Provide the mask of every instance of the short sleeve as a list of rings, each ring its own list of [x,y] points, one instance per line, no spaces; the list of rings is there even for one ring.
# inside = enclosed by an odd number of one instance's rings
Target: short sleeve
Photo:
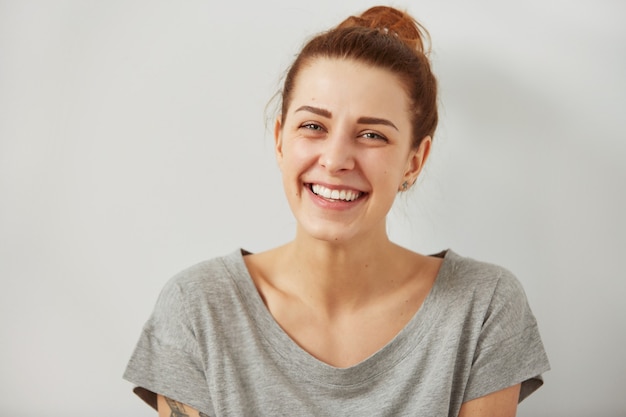
[[[476,349],[463,401],[469,401],[517,384],[521,382],[520,402],[536,390],[543,384],[542,373],[547,371],[550,367],[539,333],[536,320],[530,309],[525,292],[517,279],[508,271],[502,270],[485,316]]]
[[[180,287],[175,280],[171,280],[164,288],[159,296],[155,309],[143,329],[138,342],[125,371],[123,378],[137,385],[133,391],[156,410],[156,394],[160,394],[209,414],[212,408],[203,363],[196,339],[196,335],[186,307],[185,298]]]

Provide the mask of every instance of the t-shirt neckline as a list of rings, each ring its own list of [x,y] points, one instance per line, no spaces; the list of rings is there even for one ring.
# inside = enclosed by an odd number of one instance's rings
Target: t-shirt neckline
[[[250,315],[255,322],[255,328],[271,354],[275,357],[278,366],[283,366],[286,372],[292,373],[294,377],[325,385],[338,386],[349,386],[362,384],[382,373],[387,372],[404,360],[414,349],[418,348],[424,335],[434,323],[436,318],[435,313],[437,309],[433,307],[437,300],[439,294],[445,286],[446,277],[450,276],[458,255],[451,250],[447,250],[435,255],[444,258],[432,287],[420,307],[404,327],[383,347],[357,364],[344,368],[335,367],[313,356],[294,341],[279,325],[265,305],[256,287],[243,258],[249,252],[241,248],[227,256],[224,260],[232,278],[237,286]]]

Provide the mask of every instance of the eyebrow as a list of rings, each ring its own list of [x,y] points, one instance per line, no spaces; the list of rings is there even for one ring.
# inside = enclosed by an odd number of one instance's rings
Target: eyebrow
[[[303,111],[307,111],[327,118],[332,118],[332,113],[329,111],[325,109],[315,107],[306,105],[304,105],[295,110],[295,112]]]
[[[362,117],[357,120],[358,123],[363,124],[386,125],[391,127],[398,131],[400,130],[390,121],[386,119],[371,117]]]
[[[390,121],[386,119],[373,117],[360,117],[357,121],[357,123],[362,124],[385,125],[393,128],[398,131],[400,130]],[[295,112],[303,111],[307,111],[327,118],[332,118],[332,113],[325,109],[312,106],[304,105],[295,110]]]

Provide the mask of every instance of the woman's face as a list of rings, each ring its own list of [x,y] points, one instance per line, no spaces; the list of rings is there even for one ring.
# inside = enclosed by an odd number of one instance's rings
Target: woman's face
[[[411,124],[408,98],[398,77],[389,71],[363,64],[353,60],[318,58],[302,67],[298,75],[283,125],[277,120],[275,132],[277,157],[282,173],[286,196],[298,223],[298,233],[306,233],[315,238],[339,243],[366,237],[386,237],[385,219],[398,191],[404,182],[413,183],[425,161],[430,147],[430,137],[423,140],[419,149],[412,149]]]

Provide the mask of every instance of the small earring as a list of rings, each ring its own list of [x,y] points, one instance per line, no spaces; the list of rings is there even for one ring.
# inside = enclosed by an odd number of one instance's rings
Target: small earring
[[[409,183],[406,181],[404,181],[401,187],[402,187],[402,191],[406,191],[408,189]]]

